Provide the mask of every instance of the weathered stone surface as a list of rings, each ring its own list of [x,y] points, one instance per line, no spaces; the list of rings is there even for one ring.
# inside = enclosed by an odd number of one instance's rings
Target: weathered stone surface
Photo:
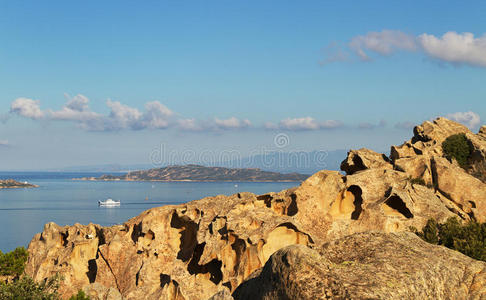
[[[92,300],[123,300],[123,298],[118,290],[112,287],[108,288],[98,283],[94,283],[84,287],[83,290],[88,297]]]
[[[367,169],[376,168],[392,169],[393,167],[390,163],[388,158],[385,154],[380,154],[368,149],[362,148],[363,149],[349,151],[347,157],[341,164],[341,169],[349,175],[359,171]]]
[[[102,228],[97,225],[60,227],[52,223],[46,225],[43,233],[35,236],[29,246],[30,257],[25,271],[38,281],[58,273],[65,277],[60,289],[62,296],[67,297],[90,283],[98,283],[108,288],[115,288],[127,299],[157,298],[178,299],[196,299],[207,298],[225,287],[232,290],[255,270],[261,267],[274,251],[291,244],[312,244],[312,239],[308,234],[301,231],[299,222],[288,215],[288,207],[275,200],[273,204],[266,202],[266,197],[258,197],[248,192],[227,197],[223,196],[211,197],[177,206],[168,206],[151,209],[119,226]]]
[[[486,221],[486,184],[470,173],[444,158],[441,146],[442,141],[453,133],[464,132],[473,146],[476,166],[485,163],[486,140],[470,132],[462,125],[443,119],[438,119],[416,127],[414,137],[402,146],[392,148],[392,160],[388,161],[384,155],[363,149],[350,152],[343,165],[347,175],[334,171],[320,171],[310,177],[298,187],[276,193],[271,193],[258,196],[250,193],[210,197],[175,206],[167,206],[150,209],[121,225],[106,227],[91,224],[60,227],[52,223],[46,224],[43,232],[35,236],[29,246],[29,258],[25,272],[38,281],[58,273],[64,276],[60,291],[63,297],[68,297],[82,288],[99,284],[104,286],[91,289],[99,292],[101,299],[105,290],[116,289],[125,299],[206,299],[220,292],[219,296],[225,297],[223,290],[233,292],[244,281],[255,276],[273,253],[286,246],[300,244],[318,249],[325,244],[352,234],[370,231],[393,232],[407,231],[411,227],[422,228],[431,217],[441,222],[454,215],[463,220],[475,219]]]
[[[436,157],[433,161],[432,166],[436,184],[438,191],[455,203],[465,212],[476,219],[481,222],[486,222],[486,184],[465,172],[460,167],[450,164],[445,158]]]
[[[486,139],[486,126],[481,126],[481,127],[478,133],[478,136],[484,139]]]
[[[214,295],[210,298],[207,300],[234,300],[234,299],[231,294],[226,288],[225,290],[223,290]]]
[[[273,254],[262,270],[239,286],[233,294],[234,299],[262,299],[266,300],[289,299],[450,299],[484,299],[486,295],[486,263],[475,260],[447,248],[426,243],[412,233],[401,233],[389,234],[377,232],[368,232],[353,235],[333,241],[316,250],[303,246],[295,245],[284,248]]]

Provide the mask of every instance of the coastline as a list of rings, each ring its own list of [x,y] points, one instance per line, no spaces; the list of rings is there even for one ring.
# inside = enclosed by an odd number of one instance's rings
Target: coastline
[[[73,178],[70,180],[77,181],[111,181],[118,182],[116,181],[131,182],[186,182],[248,182],[257,183],[259,182],[263,183],[276,182],[293,182],[300,183],[304,180],[201,180],[183,179],[163,180],[155,179],[151,180],[125,179],[109,179],[87,178]]]
[[[8,179],[4,180],[0,180],[0,189],[9,189],[28,188],[35,188],[39,187],[38,185],[32,184],[25,182],[21,182],[11,179]]]

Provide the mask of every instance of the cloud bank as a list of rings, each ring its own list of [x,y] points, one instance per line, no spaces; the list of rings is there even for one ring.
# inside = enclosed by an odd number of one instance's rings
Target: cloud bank
[[[364,35],[359,35],[351,38],[347,46],[348,51],[355,54],[361,61],[369,61],[373,60],[371,54],[382,56],[389,56],[399,51],[414,52],[420,52],[435,60],[455,65],[467,65],[481,67],[486,67],[486,34],[480,37],[475,37],[474,34],[469,32],[459,33],[452,31],[447,32],[441,36],[437,36],[425,33],[416,36],[397,30],[384,30],[380,32],[369,32]],[[323,61],[327,63],[345,60],[346,54],[340,49],[339,52],[327,53],[327,57]],[[336,43],[329,44],[328,49],[333,47]]]
[[[465,112],[457,112],[448,114],[443,117],[462,124],[468,127],[469,129],[474,130],[478,128],[481,124],[481,120],[480,115],[476,113],[471,111]],[[396,123],[394,127],[397,129],[402,129],[409,130],[414,128],[418,124],[410,121],[400,122]],[[439,116],[435,116],[437,117],[430,118],[429,121],[435,120],[434,119]]]
[[[73,97],[65,94],[66,102],[60,110],[51,110],[53,109],[41,110],[40,101],[26,98],[19,98],[11,102],[10,113],[34,120],[59,121],[66,121],[73,122],[80,128],[90,131],[114,131],[127,129],[132,130],[177,128],[181,130],[193,131],[212,130],[232,130],[248,128],[252,126],[251,122],[247,119],[241,120],[235,117],[224,119],[215,118],[210,121],[199,121],[195,119],[182,119],[175,113],[166,106],[158,101],[153,101],[145,103],[143,112],[133,107],[108,99],[105,104],[109,110],[109,114],[105,115],[92,111],[89,106],[89,99],[85,96],[80,94]]]
[[[480,125],[481,121],[480,117],[477,113],[470,111],[466,112],[459,112],[453,113],[446,115],[446,118],[448,118],[459,123],[461,123],[471,129],[477,128]]]
[[[293,131],[304,131],[326,129],[331,129],[338,128],[343,126],[342,122],[336,120],[332,120],[318,121],[311,117],[303,117],[301,118],[287,118],[281,121],[277,124],[272,123],[268,122],[264,124],[264,128],[269,129],[275,129]]]
[[[168,129],[172,128],[190,132],[219,132],[241,130],[252,128],[260,129],[286,131],[306,131],[329,130],[346,127],[364,130],[373,130],[387,127],[387,123],[384,119],[376,123],[372,122],[362,122],[355,125],[346,125],[338,120],[317,120],[310,116],[294,118],[286,118],[276,122],[266,122],[261,126],[254,126],[249,119],[241,119],[233,116],[226,119],[216,118],[208,120],[201,120],[193,118],[183,118],[163,104],[158,101],[146,102],[142,110],[108,99],[105,104],[109,110],[109,114],[102,114],[91,110],[89,106],[89,99],[83,95],[77,95],[73,97],[66,95],[66,103],[58,110],[47,109],[42,110],[40,101],[26,98],[18,98],[11,103],[10,114],[38,121],[59,121],[72,122],[79,128],[89,131],[96,131],[143,130]],[[471,129],[475,129],[480,125],[481,121],[480,115],[472,111],[449,113],[445,117],[465,125]],[[395,123],[394,128],[409,130],[418,124],[408,121]],[[3,141],[3,146],[8,145],[8,141]]]

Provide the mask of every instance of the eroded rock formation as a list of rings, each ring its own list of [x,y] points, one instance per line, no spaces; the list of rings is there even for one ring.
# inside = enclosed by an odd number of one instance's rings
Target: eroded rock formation
[[[282,299],[298,299],[303,300],[326,299],[483,299],[486,295],[486,263],[477,261],[450,249],[429,244],[410,232],[395,233],[367,232],[352,235],[333,241],[315,249],[295,244],[282,249],[273,254],[262,270],[255,272],[248,280],[241,284],[233,294],[235,300],[250,299],[277,300]]]
[[[298,244],[320,250],[325,244],[352,234],[370,231],[393,232],[407,231],[411,227],[422,228],[430,217],[441,222],[454,215],[464,220],[474,219],[486,221],[486,184],[469,170],[465,170],[443,157],[441,142],[454,133],[465,133],[474,148],[474,165],[485,164],[486,140],[481,133],[475,135],[463,126],[445,119],[438,119],[433,122],[427,122],[415,128],[413,138],[401,146],[392,146],[391,157],[365,149],[351,151],[342,166],[347,175],[334,171],[320,171],[309,178],[298,187],[280,192],[258,195],[244,193],[227,196],[210,197],[175,206],[167,206],[150,209],[121,225],[108,227],[90,224],[61,227],[52,223],[46,224],[43,232],[35,236],[29,246],[29,259],[25,272],[38,281],[58,273],[64,276],[60,291],[65,298],[83,288],[91,294],[114,295],[117,290],[125,299],[206,299],[214,295],[223,299],[232,293],[256,271],[262,268],[274,252],[286,246]],[[418,184],[410,179],[423,179],[424,185]]]

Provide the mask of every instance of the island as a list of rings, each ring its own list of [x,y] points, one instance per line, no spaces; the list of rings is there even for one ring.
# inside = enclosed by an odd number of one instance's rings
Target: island
[[[187,165],[174,165],[161,168],[157,168],[146,170],[133,171],[120,175],[103,175],[99,177],[93,177],[75,178],[78,180],[121,181],[119,180],[130,181],[235,181],[258,182],[287,182],[302,181],[308,178],[309,175],[294,173],[283,174],[283,173],[264,171],[257,168],[235,168],[213,167],[208,167],[200,165],[191,164]]]
[[[0,189],[13,188],[31,188],[38,187],[38,185],[31,184],[27,182],[19,182],[15,180],[11,179],[8,179],[4,180],[0,180]]]

